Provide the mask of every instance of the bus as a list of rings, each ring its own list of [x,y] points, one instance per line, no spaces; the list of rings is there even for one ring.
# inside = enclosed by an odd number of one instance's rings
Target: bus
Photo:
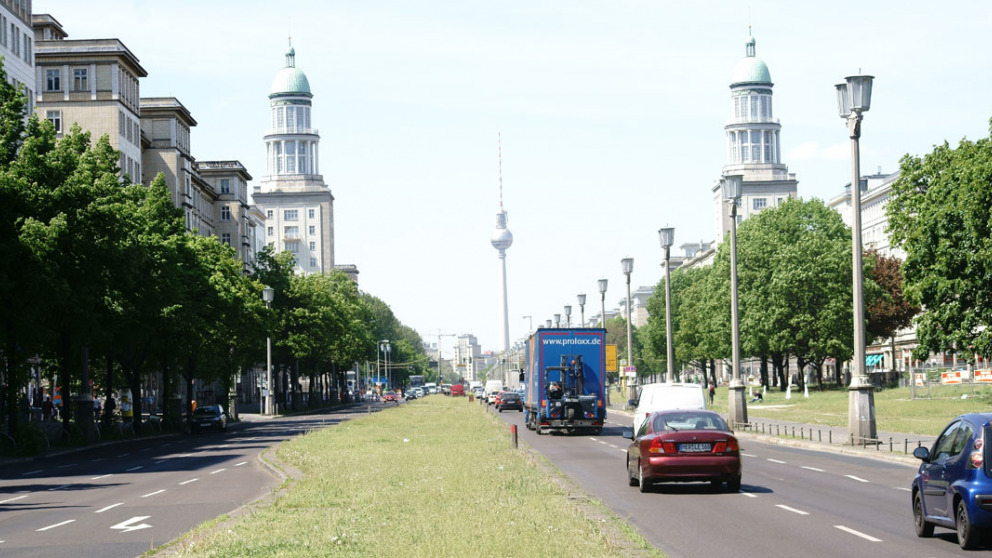
[[[425,384],[423,375],[410,375],[409,378],[409,388],[424,387]]]

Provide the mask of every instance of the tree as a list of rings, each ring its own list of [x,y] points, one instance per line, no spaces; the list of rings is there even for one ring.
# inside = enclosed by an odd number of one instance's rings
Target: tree
[[[870,250],[865,253],[865,258],[873,263],[871,279],[881,287],[882,295],[867,307],[867,330],[869,339],[878,340],[893,337],[897,331],[911,325],[913,319],[920,311],[919,306],[913,304],[903,295],[903,275],[901,269],[902,261],[894,256],[887,256],[875,250]]]
[[[946,142],[921,158],[905,154],[900,163],[900,178],[893,184],[887,213],[892,244],[904,249],[907,255],[902,267],[905,280],[904,291],[907,301],[926,309],[916,318],[918,346],[914,351],[915,358],[924,359],[932,352],[958,353],[971,362],[975,354],[992,355],[992,225],[988,210],[992,205],[992,142],[988,137],[975,141],[961,140],[955,149]]]

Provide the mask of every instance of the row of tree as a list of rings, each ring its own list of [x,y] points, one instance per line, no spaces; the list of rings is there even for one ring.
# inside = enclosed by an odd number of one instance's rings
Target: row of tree
[[[73,392],[86,401],[94,387],[104,396],[127,389],[134,403],[142,400],[142,381],[150,374],[161,375],[161,400],[177,402],[165,411],[179,421],[178,396],[185,391],[187,405],[193,398],[193,381],[218,382],[223,404],[238,373],[265,361],[265,337],[272,337],[276,397],[292,407],[301,404],[299,377],[308,376],[314,402],[332,393],[344,393],[343,372],[355,362],[375,356],[378,339],[392,339],[394,359],[408,360],[426,368],[422,342],[416,332],[400,323],[383,301],[362,292],[343,273],[320,276],[295,276],[290,254],[261,253],[250,275],[232,248],[213,238],[185,231],[182,211],[176,208],[161,174],[146,186],[121,177],[118,154],[105,136],[95,140],[75,126],[59,140],[51,123],[28,115],[26,98],[8,83],[0,66],[0,262],[0,353],[2,357],[0,409],[8,434],[15,437],[23,397],[34,367],[58,382],[63,398],[63,420],[87,431],[92,426],[92,404],[84,404],[69,412]],[[275,301],[268,309],[261,296],[265,284],[275,289]],[[141,432],[141,404],[135,404],[133,425]]]

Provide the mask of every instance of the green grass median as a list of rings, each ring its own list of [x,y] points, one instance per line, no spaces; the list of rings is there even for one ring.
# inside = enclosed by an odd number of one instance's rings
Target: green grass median
[[[482,556],[663,556],[600,504],[581,497],[539,456],[512,447],[508,426],[483,407],[462,397],[436,396],[411,402],[303,435],[281,444],[276,452],[278,461],[301,472],[270,501],[237,518],[222,518],[185,536],[170,548],[169,555],[241,557],[354,556],[394,556],[455,557]]]

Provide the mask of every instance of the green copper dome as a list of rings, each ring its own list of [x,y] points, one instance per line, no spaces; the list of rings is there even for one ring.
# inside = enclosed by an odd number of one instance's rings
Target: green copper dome
[[[274,95],[282,95],[286,94],[312,96],[308,80],[304,72],[295,67],[295,51],[291,46],[289,50],[286,54],[286,66],[277,73],[272,83],[270,90],[270,97]]]
[[[755,57],[755,41],[753,37],[749,37],[749,39],[746,43],[746,56],[738,62],[734,69],[731,83],[731,87],[738,85],[749,84],[763,84],[772,85],[770,73],[766,64],[759,58]]]

